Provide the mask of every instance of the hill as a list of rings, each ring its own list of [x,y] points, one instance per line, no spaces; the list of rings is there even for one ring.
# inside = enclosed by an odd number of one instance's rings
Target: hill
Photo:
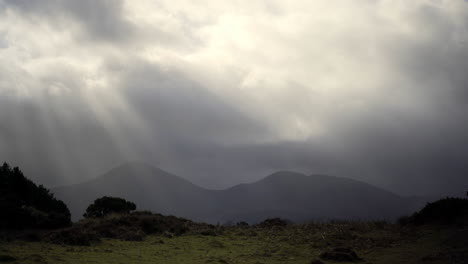
[[[341,219],[391,219],[408,211],[406,200],[390,192],[365,183],[349,179],[324,175],[312,175],[308,176],[298,173],[284,171],[275,173],[257,182],[250,184],[242,184],[220,192],[220,200],[224,201],[223,206],[230,209],[225,211],[224,219],[258,221],[271,217],[279,216],[297,221],[304,221],[312,219],[318,220]]]
[[[85,183],[55,188],[53,192],[62,199],[69,205],[74,220],[79,219],[85,211],[87,206],[96,199],[103,196],[112,196],[121,197],[136,203],[139,210],[149,210],[163,214],[170,214],[189,218],[201,221],[206,219],[200,218],[200,216],[206,215],[213,211],[209,204],[212,200],[212,192],[199,187],[184,179],[154,167],[141,163],[128,163],[111,170],[103,175]]]
[[[105,195],[121,197],[136,203],[139,210],[150,210],[154,212],[179,216],[198,221],[204,221],[212,223],[230,221],[241,221],[255,222],[271,217],[283,217],[294,221],[338,219],[394,219],[415,209],[408,205],[407,200],[390,192],[362,182],[344,178],[322,175],[307,175],[286,171],[275,173],[259,181],[249,184],[242,184],[223,190],[210,190],[197,186],[186,180],[157,168],[141,163],[129,163],[113,169],[103,175],[85,183],[52,189],[56,196],[63,200],[69,205],[74,219],[80,218],[87,206],[97,198]]]

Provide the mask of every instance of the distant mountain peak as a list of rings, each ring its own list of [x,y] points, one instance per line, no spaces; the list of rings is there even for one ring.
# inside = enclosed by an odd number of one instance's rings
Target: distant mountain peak
[[[194,185],[193,183],[186,179],[182,177],[175,175],[160,168],[150,165],[146,163],[136,161],[138,162],[128,162],[121,165],[112,169],[108,172],[100,177],[95,179],[107,179],[120,180],[132,182],[136,182],[138,181],[144,184],[152,184],[175,185]]]
[[[266,177],[277,177],[294,176],[306,176],[305,174],[292,171],[282,170],[283,171],[278,171]]]
[[[228,220],[244,220],[253,221],[262,220],[267,217],[282,217],[298,221],[314,219],[344,219],[391,218],[406,213],[407,201],[387,191],[368,184],[351,179],[324,175],[308,175],[292,171],[278,171],[256,182],[236,186],[222,190],[209,190],[195,185],[188,180],[142,162],[128,162],[112,169],[103,175],[85,183],[66,187],[58,188],[54,190],[57,196],[68,203],[75,217],[81,215],[89,204],[94,200],[105,195],[121,197],[136,203],[139,209],[180,216],[193,219],[213,222]]]
[[[119,165],[111,169],[110,171],[119,170],[128,170],[137,169],[156,170],[162,170],[158,168],[147,163],[140,161],[130,161]]]
[[[161,169],[153,166],[147,163],[139,161],[134,161],[130,162],[127,162],[113,168],[100,177],[109,177],[126,176],[126,175],[134,177],[150,177],[158,175],[162,175],[171,176],[178,178],[179,177]]]
[[[258,181],[258,182],[269,181],[285,181],[283,180],[289,181],[293,178],[297,179],[298,178],[303,178],[308,176],[306,175],[301,173],[290,171],[279,171],[269,175]]]

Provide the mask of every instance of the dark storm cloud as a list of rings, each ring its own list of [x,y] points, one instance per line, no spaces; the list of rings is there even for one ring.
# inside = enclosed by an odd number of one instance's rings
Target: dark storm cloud
[[[359,129],[350,128],[361,135],[354,147],[357,151],[374,154],[366,156],[361,161],[370,164],[370,175],[381,175],[382,180],[394,189],[407,193],[418,192],[417,189],[427,189],[434,193],[446,193],[451,192],[462,195],[468,184],[468,167],[465,162],[468,157],[468,80],[465,70],[468,66],[468,43],[461,42],[458,37],[467,37],[468,17],[463,17],[456,27],[454,20],[441,14],[439,9],[426,7],[421,11],[420,24],[425,37],[418,41],[401,42],[394,58],[407,80],[415,105],[419,104],[418,100],[425,100],[427,105],[412,113],[403,109],[378,109],[371,117],[366,116],[358,124]],[[401,89],[399,86],[392,89]]]
[[[430,193],[445,194],[449,193],[461,195],[467,184],[468,168],[465,161],[468,156],[468,125],[468,110],[466,106],[457,105],[454,109],[444,109],[445,113],[428,112],[420,116],[412,116],[407,113],[381,110],[371,116],[363,116],[352,119],[354,126],[346,128],[345,132],[339,132],[332,135],[339,140],[335,143],[339,148],[338,159],[343,166],[340,173],[392,189],[405,194],[415,194]]]
[[[328,35],[305,36],[296,47],[291,39],[294,33],[256,48],[245,59],[240,52],[234,56],[242,64],[231,66],[229,45],[217,42],[223,48],[214,53],[215,66],[203,65],[197,68],[190,64],[198,54],[184,61],[185,56],[178,56],[182,46],[215,30],[209,26],[202,32],[191,32],[190,18],[185,19],[179,35],[154,31],[163,44],[150,41],[142,32],[149,32],[126,20],[123,1],[17,1],[3,0],[2,4],[26,20],[43,21],[62,31],[71,31],[72,41],[77,41],[73,25],[77,25],[90,38],[83,49],[100,60],[89,66],[79,55],[63,61],[53,58],[45,63],[36,58],[50,51],[10,54],[12,45],[19,45],[11,32],[0,33],[0,46],[5,46],[4,58],[33,58],[32,62],[0,63],[0,158],[20,166],[34,180],[51,186],[82,181],[94,177],[110,168],[130,160],[144,161],[185,177],[200,185],[216,188],[257,180],[277,170],[294,170],[309,174],[321,173],[354,178],[375,184],[403,194],[462,194],[468,185],[468,74],[468,17],[464,14],[456,16],[432,4],[422,4],[407,15],[396,16],[395,23],[386,26],[383,18],[374,26],[366,23],[362,32],[357,32],[352,26],[326,31],[340,36],[316,45],[323,50],[306,50]],[[293,138],[297,129],[290,124],[295,117],[313,132],[314,122],[325,132]],[[319,71],[323,62],[328,80],[316,81],[323,77],[312,70],[306,74],[312,84],[299,80],[290,80],[289,76],[301,78],[303,74],[294,75],[297,69],[310,68]],[[126,50],[129,35],[134,43],[148,44],[151,55]],[[275,79],[285,75],[289,77],[283,83],[295,83],[274,98]],[[210,87],[206,79],[193,77],[207,72],[211,75],[220,75],[219,87]],[[271,68],[268,58],[291,53],[293,66],[289,60],[279,60],[281,67]],[[104,39],[122,54],[107,54],[108,50],[94,49]],[[247,60],[264,50],[268,66]],[[228,17],[228,26],[248,44],[247,38],[238,32],[235,18]],[[369,77],[372,88],[358,90],[367,83],[352,79],[355,75]],[[233,71],[225,78],[218,69],[225,61]],[[267,80],[256,80],[255,72],[268,72]],[[259,87],[239,87],[248,82],[259,83]],[[294,51],[302,49],[307,56],[292,56]],[[249,88],[254,92],[252,97],[265,97],[267,100],[251,100]],[[81,43],[70,43],[70,50],[78,50]],[[259,31],[254,44],[259,45],[263,32]],[[171,14],[166,17],[175,20],[185,15]],[[289,14],[286,9],[277,16],[283,18]],[[369,0],[355,3],[367,7]],[[167,51],[174,43],[179,43],[175,49]],[[332,82],[331,93],[326,84]],[[65,52],[57,57],[72,55]],[[276,33],[270,29],[266,35]],[[286,47],[276,46],[286,42]]]

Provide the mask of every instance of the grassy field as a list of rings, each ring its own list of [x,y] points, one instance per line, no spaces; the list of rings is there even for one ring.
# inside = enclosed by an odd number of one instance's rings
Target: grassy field
[[[29,242],[18,240],[0,242],[0,262],[17,263],[104,263],[224,263],[315,263],[335,263],[337,259],[326,259],[320,254],[338,248],[348,248],[355,252],[360,259],[350,260],[360,263],[456,263],[468,263],[468,230],[463,228],[407,227],[379,222],[334,222],[302,225],[274,226],[265,228],[253,227],[217,227],[209,232],[188,232],[180,236],[160,235],[148,235],[141,241],[126,241],[115,239],[103,239],[99,242],[94,242],[89,246],[62,245],[48,242]]]

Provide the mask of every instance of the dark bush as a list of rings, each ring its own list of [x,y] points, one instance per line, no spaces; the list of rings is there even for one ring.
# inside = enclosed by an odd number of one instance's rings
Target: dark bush
[[[142,217],[140,224],[141,229],[147,234],[150,234],[161,233],[163,230],[164,232],[163,227],[161,222],[160,219],[159,219],[152,217]]]
[[[86,209],[86,212],[83,216],[87,218],[90,217],[102,217],[114,213],[123,214],[127,214],[136,209],[136,205],[132,202],[126,200],[122,198],[105,196],[97,199]]]
[[[272,219],[267,219],[258,224],[257,223],[257,227],[263,228],[282,227],[286,227],[289,223],[289,221],[279,218],[270,218]]]
[[[360,261],[361,259],[352,249],[348,248],[334,248],[334,249],[321,253],[320,258],[327,260],[338,262],[353,262]]]
[[[411,222],[411,217],[409,216],[402,216],[397,219],[397,224],[404,226],[410,224]]]
[[[54,228],[63,227],[71,224],[70,213],[66,205],[61,201],[55,198],[51,192],[41,185],[38,186],[30,180],[26,178],[20,170],[16,167],[12,169],[6,162],[0,168],[0,210],[2,213],[2,217],[0,217],[0,229],[48,228]]]
[[[150,216],[154,214],[152,212],[147,210],[142,210],[144,211],[136,211],[132,212],[132,215],[150,215]]]
[[[0,255],[0,262],[11,262],[16,261],[16,258],[13,257],[8,255]]]
[[[246,228],[244,227],[249,227],[249,224],[247,222],[243,221],[236,223],[236,226],[239,227]]]
[[[415,213],[411,216],[407,218],[401,218],[398,223],[405,224],[413,224],[417,225],[430,224],[468,224],[468,199],[456,198],[446,198],[430,203],[429,203],[420,211]]]
[[[215,230],[213,229],[205,229],[200,231],[197,233],[203,236],[217,236],[217,234]]]
[[[47,241],[58,244],[73,245],[86,246],[90,246],[92,242],[96,242],[101,241],[97,233],[79,226],[72,227],[52,232],[47,235],[45,239]]]

